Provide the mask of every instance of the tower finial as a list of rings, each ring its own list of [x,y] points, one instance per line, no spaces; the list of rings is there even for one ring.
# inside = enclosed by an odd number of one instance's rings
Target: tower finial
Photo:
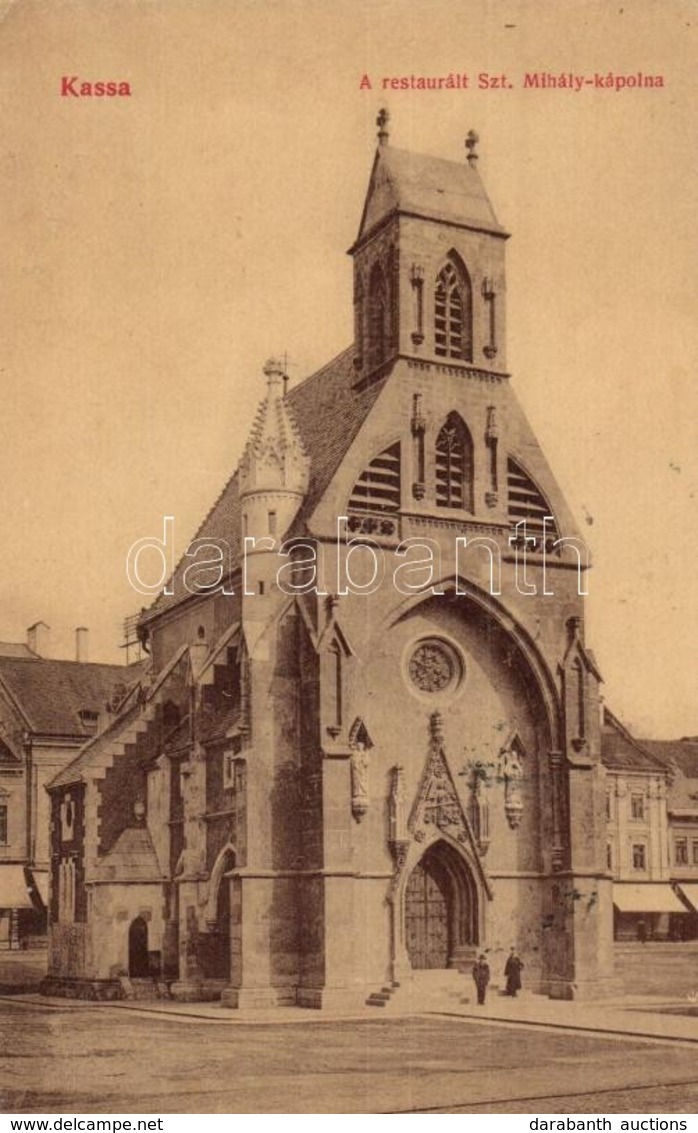
[[[264,365],[263,370],[268,382],[268,387],[271,391],[271,388],[279,385],[284,375],[284,368],[283,364],[278,358],[272,357]]]
[[[381,108],[376,119],[376,124],[379,128],[377,138],[378,136],[379,145],[383,146],[388,144],[389,133],[387,128],[390,117],[388,110],[385,108]]]
[[[475,130],[470,129],[465,140],[465,145],[467,152],[467,161],[472,167],[477,162],[478,156],[476,149],[479,142],[479,136]]]

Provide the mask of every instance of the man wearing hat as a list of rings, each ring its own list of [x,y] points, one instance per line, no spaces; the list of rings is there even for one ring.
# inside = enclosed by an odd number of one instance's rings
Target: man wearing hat
[[[476,962],[474,963],[472,972],[477,991],[477,1003],[482,1006],[485,1002],[486,991],[490,978],[490,969],[484,954],[480,954]]]

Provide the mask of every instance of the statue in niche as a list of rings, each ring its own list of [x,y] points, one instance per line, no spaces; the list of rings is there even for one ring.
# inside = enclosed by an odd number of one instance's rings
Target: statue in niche
[[[361,720],[357,720],[351,730],[350,735],[351,758],[350,763],[351,789],[351,804],[352,814],[358,823],[368,811],[369,805],[369,750],[373,746],[365,726]]]
[[[363,743],[359,742],[351,755],[351,798],[352,814],[359,822],[367,811],[369,806],[368,779],[368,753]]]
[[[473,769],[471,803],[471,819],[480,854],[485,854],[489,846],[490,839],[489,832],[489,806],[486,794],[487,771],[482,763],[477,763]]]
[[[509,825],[513,830],[519,827],[523,811],[522,787],[523,773],[523,750],[519,739],[516,736],[502,753],[502,777],[504,782],[505,802],[505,813]]]

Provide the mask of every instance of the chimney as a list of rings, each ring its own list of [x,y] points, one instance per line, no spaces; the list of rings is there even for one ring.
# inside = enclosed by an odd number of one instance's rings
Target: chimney
[[[42,621],[38,621],[27,629],[27,647],[34,653],[41,657],[47,657],[48,653],[49,643],[50,627]]]
[[[76,628],[75,633],[75,660],[79,662],[87,662],[89,659],[89,631],[87,627],[81,626]]]

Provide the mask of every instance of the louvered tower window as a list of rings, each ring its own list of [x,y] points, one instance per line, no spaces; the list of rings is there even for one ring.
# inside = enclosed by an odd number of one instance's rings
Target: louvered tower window
[[[388,512],[397,512],[400,506],[400,443],[396,442],[373,459],[361,475],[354,486],[349,502],[349,509],[353,511]]]
[[[435,454],[436,506],[473,511],[473,449],[471,436],[466,426],[457,413],[451,413],[438,434]]]
[[[558,539],[557,527],[550,506],[531,478],[517,462],[509,458],[507,464],[508,506],[508,517],[510,525],[514,526],[526,519],[526,532],[528,536],[535,536],[539,541],[535,549],[542,549],[541,540],[545,529],[545,537],[551,545]],[[548,521],[544,528],[544,521],[547,517]]]
[[[435,352],[437,356],[467,360],[472,361],[472,299],[470,281],[464,265],[452,254],[437,276],[435,292]]]

